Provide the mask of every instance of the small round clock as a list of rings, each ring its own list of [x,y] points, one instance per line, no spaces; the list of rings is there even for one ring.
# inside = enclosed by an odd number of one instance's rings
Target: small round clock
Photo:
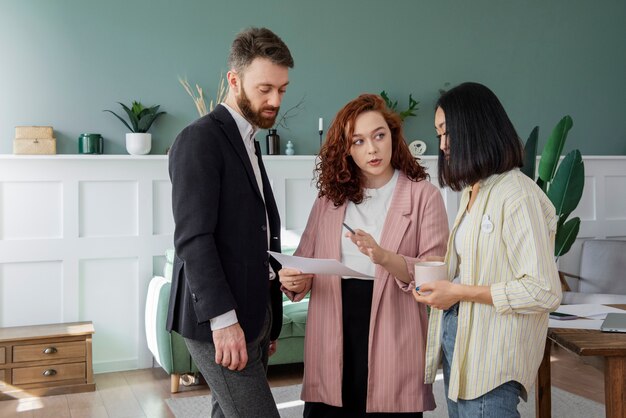
[[[424,141],[418,140],[416,140],[411,142],[408,146],[410,151],[413,156],[417,158],[425,153],[427,147]]]

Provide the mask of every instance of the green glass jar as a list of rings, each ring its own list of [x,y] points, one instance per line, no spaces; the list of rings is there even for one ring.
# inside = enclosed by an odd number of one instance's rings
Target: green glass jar
[[[78,150],[79,154],[103,154],[103,139],[101,134],[95,133],[84,133],[79,136],[78,141]]]

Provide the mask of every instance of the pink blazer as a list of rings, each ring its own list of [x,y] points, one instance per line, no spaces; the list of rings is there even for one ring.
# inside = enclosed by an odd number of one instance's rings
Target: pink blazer
[[[427,317],[425,307],[415,302],[411,293],[413,283],[408,285],[392,276],[380,266],[376,266],[369,335],[368,384],[367,412],[417,412],[435,409],[431,385],[424,384],[424,364],[427,329]],[[342,406],[343,331],[342,316],[341,279],[337,276],[317,276],[313,280],[307,319],[304,362],[305,368],[302,395],[303,401],[320,402],[336,406]],[[400,174],[384,224],[379,245],[405,257],[409,273],[413,276],[413,266],[417,259],[429,255],[444,256],[449,232],[444,204],[440,192],[428,181],[413,182]],[[314,204],[295,256],[340,259],[340,242],[346,204],[336,208],[327,198],[318,198]]]

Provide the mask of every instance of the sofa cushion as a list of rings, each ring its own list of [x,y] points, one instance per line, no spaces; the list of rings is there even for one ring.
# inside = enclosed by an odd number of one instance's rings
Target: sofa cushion
[[[291,337],[304,337],[308,305],[308,299],[302,300],[304,301],[294,303],[288,302],[283,305],[283,325],[279,339]]]

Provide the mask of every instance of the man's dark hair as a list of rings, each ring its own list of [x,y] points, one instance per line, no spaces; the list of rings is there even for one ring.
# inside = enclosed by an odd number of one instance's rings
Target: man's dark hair
[[[259,57],[268,59],[274,64],[292,68],[294,67],[294,62],[290,52],[286,44],[277,35],[267,28],[259,28],[251,27],[239,33],[233,41],[228,59],[229,68],[238,72],[243,72],[254,59]]]
[[[523,147],[514,127],[497,97],[490,89],[479,83],[466,82],[451,89],[442,95],[437,102],[435,109],[439,107],[444,110],[449,154],[448,160],[441,149],[439,153],[438,175],[440,186],[449,186],[452,190],[459,191],[466,187],[495,174],[503,173],[523,165]]]

